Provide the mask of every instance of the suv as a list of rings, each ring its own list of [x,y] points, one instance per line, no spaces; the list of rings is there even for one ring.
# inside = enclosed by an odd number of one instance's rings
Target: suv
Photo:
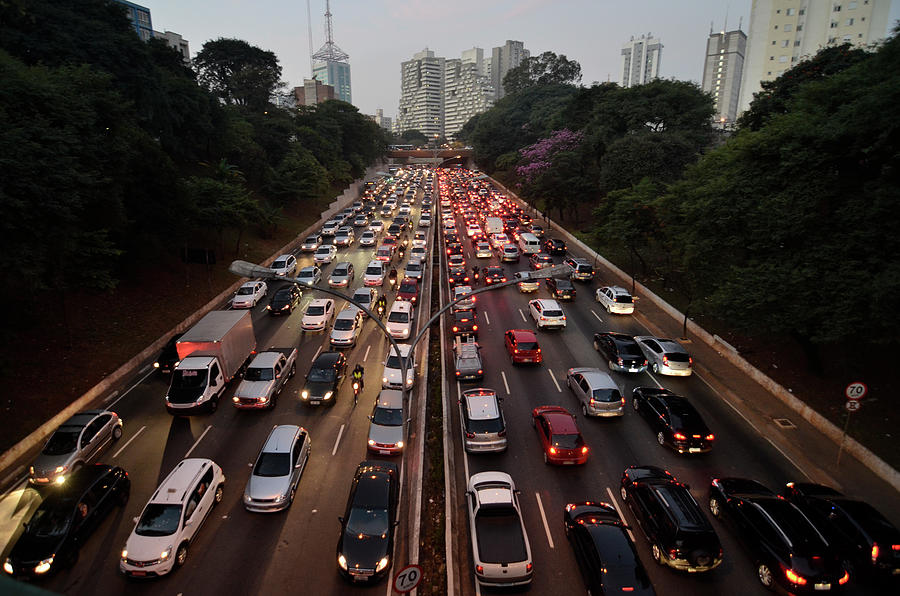
[[[465,336],[477,337],[478,333],[478,328],[476,314],[475,310],[469,309],[454,310],[451,315],[452,321],[451,333],[456,337]]]
[[[645,371],[647,367],[647,361],[638,345],[632,336],[613,332],[594,333],[593,344],[594,348],[601,354],[608,363],[609,369],[614,371],[640,373]]]
[[[547,299],[537,299],[529,301],[529,310],[535,322],[538,329],[544,329],[548,327],[566,328],[566,318],[560,306],[555,300]]]
[[[189,546],[214,506],[222,501],[224,494],[225,475],[220,467],[210,459],[190,458],[180,461],[160,485],[143,510],[122,551],[119,566],[121,572],[130,577],[151,577],[164,575],[185,564]]]
[[[609,374],[596,368],[579,367],[581,368],[570,368],[567,373],[566,384],[580,402],[583,415],[604,417],[623,416],[625,401],[618,387]]]
[[[570,277],[575,280],[590,282],[594,276],[594,268],[586,258],[568,258],[563,262],[570,267],[572,271]]]
[[[504,342],[512,364],[525,363],[542,363],[542,353],[535,334],[531,330],[523,329],[513,329],[506,331],[504,338]]]
[[[458,337],[454,345],[455,359],[455,375],[457,380],[462,381],[469,381],[482,379],[484,375],[483,362],[480,352],[480,347],[475,340],[475,338],[471,336],[464,341]]]
[[[717,535],[700,507],[691,494],[687,485],[679,483],[669,472],[655,466],[631,466],[624,471],[621,482],[621,497],[631,510],[651,546],[652,557],[657,563],[692,572],[701,572],[713,569],[721,563],[723,551]]]
[[[298,265],[296,257],[291,254],[284,254],[277,257],[272,264],[271,267],[275,275],[293,277],[296,271]]]
[[[501,406],[501,399],[494,390],[485,388],[477,388],[462,392],[460,399],[461,419],[464,447],[467,452],[500,452],[507,450],[506,425]]]
[[[633,314],[634,310],[634,303],[633,298],[627,290],[618,286],[608,286],[597,288],[595,296],[597,302],[601,303],[609,314]]]

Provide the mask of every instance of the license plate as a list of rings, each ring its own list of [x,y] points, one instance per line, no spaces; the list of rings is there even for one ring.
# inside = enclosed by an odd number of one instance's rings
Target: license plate
[[[131,574],[132,576],[141,577],[146,576],[147,574],[147,572],[143,571],[132,571]]]
[[[524,363],[528,363],[533,362],[533,359],[529,358],[523,358],[522,361]]]
[[[310,400],[309,403],[311,405],[319,405],[321,402],[321,400]]]
[[[814,589],[817,590],[830,590],[831,588],[831,584],[829,583],[818,583],[814,585]]]
[[[378,453],[382,455],[390,455],[390,451],[386,450],[379,450]]]
[[[702,449],[700,448],[689,448],[688,452],[689,451],[691,453],[698,453],[702,451]]]
[[[573,465],[576,463],[573,461],[564,461],[563,464],[566,465]]]

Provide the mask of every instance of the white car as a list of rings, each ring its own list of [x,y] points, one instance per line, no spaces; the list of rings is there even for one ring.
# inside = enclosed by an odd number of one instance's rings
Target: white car
[[[297,268],[297,258],[290,254],[284,254],[276,258],[272,263],[271,267],[276,275],[293,277]]]
[[[412,247],[415,248],[421,247],[423,249],[427,247],[428,238],[426,233],[421,231],[416,231],[412,243]]]
[[[301,251],[306,252],[315,252],[319,247],[322,243],[323,240],[321,234],[314,234],[307,237],[301,245]]]
[[[328,279],[328,285],[331,287],[349,287],[355,277],[353,264],[345,261],[337,264]]]
[[[191,458],[180,461],[160,485],[144,508],[127,540],[120,557],[119,570],[128,577],[152,577],[164,575],[185,563],[190,545],[214,506],[222,501],[224,494],[225,475],[220,467],[210,459]]]
[[[403,216],[409,216],[411,208],[408,204],[405,204],[401,205],[398,211],[398,215]]]
[[[609,286],[596,289],[596,301],[602,304],[609,314],[622,314],[624,315],[633,314],[634,310],[634,305],[633,298],[628,291],[621,287],[617,286]]]
[[[335,245],[321,245],[316,251],[314,255],[314,262],[318,264],[327,264],[332,262],[336,255],[337,251]]]
[[[232,308],[253,308],[267,293],[267,284],[261,281],[245,282],[237,291],[232,300]]]
[[[466,226],[466,232],[468,237],[471,237],[482,232],[481,227],[473,223]]]
[[[363,280],[364,286],[368,287],[383,286],[385,278],[388,272],[387,264],[381,260],[371,260],[365,270]]]
[[[417,279],[418,280],[422,280],[424,271],[424,266],[421,260],[410,258],[410,259],[405,268],[403,273],[404,277]]]
[[[654,373],[671,376],[690,376],[692,372],[692,359],[687,351],[677,342],[671,339],[661,338],[650,336],[634,336],[635,340],[648,361],[650,370]]]
[[[504,245],[509,244],[508,236],[504,233],[496,233],[490,235],[490,243],[496,250],[500,250]]]
[[[397,339],[408,339],[411,333],[413,318],[413,306],[411,302],[400,300],[395,300],[392,305],[387,318],[386,327],[391,336]]]
[[[458,285],[453,288],[452,300],[467,296],[469,298],[464,298],[455,304],[450,308],[454,311],[459,310],[474,309],[476,305],[476,296],[470,294],[473,292],[471,286],[465,285]]]
[[[312,331],[325,329],[334,315],[334,300],[330,299],[315,299],[308,305],[301,322],[301,329]]]
[[[491,246],[488,242],[477,242],[475,250],[475,254],[476,258],[490,258],[493,256],[493,252]]]
[[[388,345],[388,355],[384,364],[382,388],[391,389],[401,389],[401,381],[402,377],[400,368],[401,356],[403,357],[407,370],[406,382],[407,390],[413,386],[415,376],[414,373],[415,368],[414,355],[410,353],[410,344],[397,344],[400,352],[400,356],[394,351],[392,346]]]
[[[376,219],[369,224],[369,229],[374,231],[377,233],[381,233],[384,229],[384,221]]]
[[[374,246],[377,242],[377,233],[373,230],[369,229],[362,233],[359,239],[359,246]]]
[[[336,317],[331,331],[330,340],[331,345],[335,347],[354,347],[361,331],[363,319],[361,309],[349,303]]]
[[[427,256],[427,250],[423,247],[413,247],[410,252],[410,262],[415,260],[424,262]]]
[[[303,268],[298,272],[297,277],[299,280],[310,285],[316,285],[320,283],[322,274],[320,268],[316,266],[308,266]]]
[[[529,309],[538,329],[543,329],[549,327],[566,328],[566,318],[561,307],[556,300],[548,299],[536,299],[529,301]]]
[[[330,220],[324,224],[320,234],[323,236],[334,236],[337,230],[340,226],[340,222],[337,220]]]
[[[432,223],[432,219],[430,214],[424,214],[420,217],[418,225],[421,227],[430,227]]]

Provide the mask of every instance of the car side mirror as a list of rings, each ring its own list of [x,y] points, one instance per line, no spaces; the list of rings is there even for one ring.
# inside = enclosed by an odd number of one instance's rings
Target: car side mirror
[[[133,521],[135,524],[139,521],[139,517],[135,517],[134,516]]]
[[[184,522],[184,526],[187,527],[191,526],[193,523],[192,519],[189,519]]]
[[[341,524],[345,523],[344,522],[344,517],[342,516],[338,516],[338,519]]]
[[[367,418],[368,420],[373,421],[373,417],[372,415],[368,415]]]

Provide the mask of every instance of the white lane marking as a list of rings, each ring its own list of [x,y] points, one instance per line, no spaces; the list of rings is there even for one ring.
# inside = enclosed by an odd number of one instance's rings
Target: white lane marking
[[[507,395],[511,394],[510,393],[510,390],[508,384],[505,373],[504,371],[501,371],[501,374],[506,391]]]
[[[343,424],[342,424],[337,435],[334,445],[332,453],[332,457],[333,456],[335,455],[339,445],[345,425]]]
[[[598,321],[603,322],[602,318],[592,309],[591,308],[591,313],[596,317]]]
[[[613,505],[616,509],[623,523],[627,523],[622,510],[617,501],[616,497],[610,487],[606,487],[607,493],[609,494],[611,501]],[[634,536],[629,526],[627,531],[632,542],[634,542]]]
[[[490,325],[490,320],[487,311],[484,311],[484,315],[485,319],[487,325]]]
[[[112,408],[123,398],[136,387],[144,381],[148,377],[155,372],[156,369],[154,368],[132,385],[130,388],[120,395],[118,397],[115,401],[107,406],[108,410]]]
[[[645,372],[657,386],[659,388],[663,388],[663,386],[651,372],[648,367]]]
[[[17,489],[26,482],[28,475],[25,471],[25,466],[21,466],[9,474],[3,479],[2,483],[5,484],[8,480],[14,476],[21,474],[0,496],[0,501],[6,498],[6,496],[14,490]]]
[[[550,530],[542,503],[540,495],[537,491],[535,494],[543,523],[550,548],[555,548],[553,540],[551,535]]]
[[[518,309],[519,312],[521,317],[522,317],[523,321],[527,322],[527,319],[522,309]]]
[[[118,396],[119,392],[117,389],[116,391],[112,392],[104,401],[104,403],[106,403],[114,399]]]
[[[209,431],[211,430],[212,426],[209,424],[201,435],[195,442],[185,455],[184,458],[188,458],[190,455],[199,444]]]
[[[151,364],[147,364],[146,366],[141,369],[138,373],[139,374],[141,374],[149,370],[152,366]]]
[[[369,345],[368,345],[366,350],[362,359],[363,362],[366,362],[371,348],[371,344]]]
[[[146,426],[142,426],[123,446],[114,453],[112,457],[115,458],[130,445],[132,441],[136,439],[146,428]]]
[[[322,349],[322,346],[320,345],[313,358],[312,361],[315,361],[316,359],[319,355]]]
[[[547,368],[549,369],[547,369],[558,391],[558,392],[562,392],[559,383],[558,383],[552,370],[552,369]]]

